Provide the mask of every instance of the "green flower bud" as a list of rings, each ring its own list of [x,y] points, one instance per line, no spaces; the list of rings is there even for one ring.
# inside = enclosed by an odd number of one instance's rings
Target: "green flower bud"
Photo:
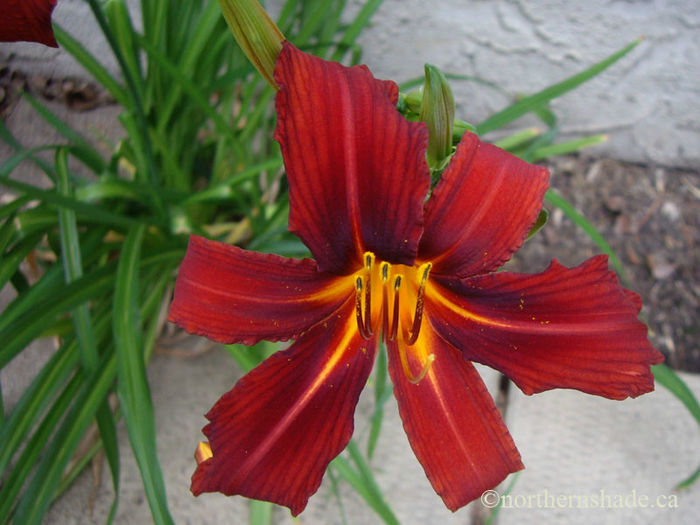
[[[429,139],[427,153],[428,164],[433,168],[438,168],[443,160],[452,153],[452,140],[455,110],[454,98],[450,87],[443,73],[433,65],[425,64],[425,80],[420,118],[421,121],[427,124],[429,131]]]
[[[223,15],[236,40],[248,58],[272,87],[277,88],[274,78],[275,62],[285,40],[284,36],[261,5],[255,0],[219,0]]]

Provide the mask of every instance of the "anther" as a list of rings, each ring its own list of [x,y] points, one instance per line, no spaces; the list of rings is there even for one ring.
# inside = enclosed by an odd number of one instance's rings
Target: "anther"
[[[411,330],[410,331],[410,337],[407,342],[409,346],[414,344],[417,340],[419,335],[422,322],[422,318],[424,303],[425,288],[432,265],[431,263],[427,263],[421,267],[423,271],[418,290],[414,317]]]

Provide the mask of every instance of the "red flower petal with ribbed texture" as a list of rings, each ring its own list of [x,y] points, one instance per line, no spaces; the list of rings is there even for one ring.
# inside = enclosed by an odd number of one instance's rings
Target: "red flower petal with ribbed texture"
[[[433,262],[433,274],[464,277],[493,271],[502,265],[523,242],[542,208],[542,200],[548,185],[548,171],[544,168],[532,165],[495,146],[482,142],[473,134],[466,132],[454,155],[425,207],[425,231],[420,243],[419,259]]]
[[[353,414],[358,398],[371,370],[376,350],[376,339],[368,341],[361,338],[357,331],[353,315],[354,303],[351,298],[336,314],[301,337],[287,350],[276,353],[240,380],[233,389],[222,397],[206,416],[212,422],[204,428],[213,456],[201,463],[192,478],[192,492],[197,495],[203,492],[220,491],[228,495],[238,494],[288,506],[295,516],[304,509],[309,497],[317,490],[329,462],[347,446],[353,431]]]
[[[51,24],[51,15],[56,4],[56,0],[0,0],[0,41],[7,42],[22,41],[37,42],[52,47],[58,47]]]
[[[397,85],[374,79],[365,67],[348,68],[307,55],[285,42],[276,67],[278,125],[275,136],[281,145],[290,185],[290,229],[306,243],[316,260],[294,260],[251,252],[193,237],[179,276],[170,318],[188,330],[219,341],[254,343],[261,339],[298,339],[288,350],[275,354],[243,378],[207,415],[211,422],[204,430],[211,443],[200,444],[192,487],[194,493],[218,491],[277,502],[299,514],[319,485],[325,468],[350,440],[354,406],[369,374],[379,337],[383,337],[389,349],[389,367],[401,416],[411,444],[430,481],[450,509],[456,510],[500,482],[507,474],[522,468],[520,457],[491,398],[468,358],[502,370],[528,394],[556,387],[573,388],[619,400],[653,390],[650,365],[662,360],[646,339],[646,328],[636,318],[642,303],[637,295],[620,287],[602,256],[570,270],[555,262],[542,274],[492,273],[522,244],[540,210],[549,174],[467,133],[424,207],[430,176],[425,159],[428,132],[422,124],[408,122],[396,112]]]
[[[413,264],[422,230],[423,201],[429,188],[430,176],[425,157],[428,133],[424,124],[407,122],[395,108],[398,91],[395,83],[375,80],[365,66],[348,68],[303,53],[286,42],[277,61],[275,79],[279,86],[276,102],[278,122],[275,138],[280,142],[290,185],[290,230],[297,234],[310,249],[321,270],[343,273],[350,271],[365,251],[372,251],[378,258],[394,263]]]
[[[241,343],[251,345],[263,339],[274,341],[292,339],[336,311],[353,292],[352,284],[336,276],[319,272],[315,262],[309,259],[300,260],[243,250],[233,246],[196,236],[192,236],[180,270],[168,319],[191,332],[222,343]]]
[[[495,487],[510,473],[523,469],[519,454],[491,396],[473,365],[464,359],[457,350],[441,339],[429,326],[424,326],[415,345],[406,350],[406,361],[414,373],[422,369],[432,353],[434,360],[425,376],[416,384],[410,383],[400,363],[399,346],[405,342],[388,342],[389,356],[389,368],[401,417],[412,448],[432,485],[449,509],[455,511],[481,495],[486,490]]]
[[[567,268],[554,261],[544,273],[533,275],[505,272],[486,275],[464,280],[437,278],[426,294],[426,310],[430,311],[432,326],[443,338],[462,351],[466,358],[496,368],[513,380],[527,395],[554,388],[570,388],[614,399],[634,397],[653,390],[654,380],[649,367],[662,361],[664,357],[649,344],[646,326],[637,319],[638,308],[632,297],[621,288],[608,268],[606,256],[598,256],[575,268]]]

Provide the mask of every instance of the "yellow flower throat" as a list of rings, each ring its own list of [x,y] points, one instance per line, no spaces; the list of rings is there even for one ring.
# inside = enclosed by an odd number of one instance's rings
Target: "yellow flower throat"
[[[425,291],[432,265],[430,262],[415,266],[408,266],[399,264],[393,265],[385,261],[378,261],[373,253],[366,251],[363,255],[364,265],[362,270],[354,274],[356,292],[355,296],[356,316],[358,331],[364,339],[371,339],[381,328],[384,341],[396,343],[404,373],[411,382],[417,383],[427,374],[435,357],[432,353],[428,355],[421,371],[416,376],[412,373],[406,354],[407,348],[413,346],[418,339],[422,325]]]

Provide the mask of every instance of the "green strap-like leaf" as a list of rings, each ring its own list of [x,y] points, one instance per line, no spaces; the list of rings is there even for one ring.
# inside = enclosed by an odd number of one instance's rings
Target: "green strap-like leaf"
[[[548,87],[533,95],[523,98],[499,112],[493,115],[477,125],[477,132],[481,135],[500,128],[514,120],[542,106],[551,100],[568,92],[594,77],[626,55],[639,44],[640,40],[636,40],[627,46],[587,69],[570,77],[563,81]]]
[[[399,521],[386,501],[378,485],[375,480],[370,468],[354,441],[350,440],[346,449],[357,469],[353,469],[343,458],[339,456],[330,463],[337,471],[339,475],[349,483],[353,488],[367,503],[387,525],[399,525]]]
[[[660,364],[652,367],[652,371],[657,382],[666,388],[680,401],[681,401],[692,415],[698,424],[700,424],[700,404],[693,393],[686,384],[674,370],[664,364]],[[700,466],[699,468],[686,479],[678,484],[676,489],[680,489],[687,488],[700,478]]]
[[[116,361],[113,355],[101,362],[96,373],[83,383],[72,407],[49,445],[50,454],[45,455],[41,461],[19,504],[13,522],[25,525],[39,524],[47,510],[64,471],[79,444],[81,439],[107,394],[114,380],[116,372]]]
[[[68,284],[83,276],[83,268],[77,222],[74,210],[63,207],[59,207],[59,220],[62,251],[61,255],[63,263],[66,282]],[[119,453],[115,422],[107,399],[105,398],[97,412],[96,419],[103,445],[110,469],[115,494],[108,521],[111,521],[116,512],[119,492]],[[99,358],[98,350],[88,303],[83,303],[73,308],[72,317],[74,328],[81,354],[82,365],[88,374],[95,373]],[[72,198],[73,193],[69,178],[67,150],[62,148],[57,150],[55,166],[57,177],[57,189],[59,194]]]
[[[165,487],[156,448],[154,413],[146,374],[142,341],[142,326],[138,303],[140,287],[139,280],[139,263],[141,255],[141,248],[146,226],[141,225],[132,229],[124,243],[118,266],[113,307],[113,333],[118,366],[118,392],[132,448],[141,473],[145,491],[155,523],[162,524],[174,523],[168,509]]]
[[[624,282],[628,281],[627,277],[622,264],[612,248],[592,224],[582,215],[565,199],[559,194],[550,188],[545,195],[545,201],[562,209],[566,215],[588,235],[604,253],[609,256],[611,262]]]

